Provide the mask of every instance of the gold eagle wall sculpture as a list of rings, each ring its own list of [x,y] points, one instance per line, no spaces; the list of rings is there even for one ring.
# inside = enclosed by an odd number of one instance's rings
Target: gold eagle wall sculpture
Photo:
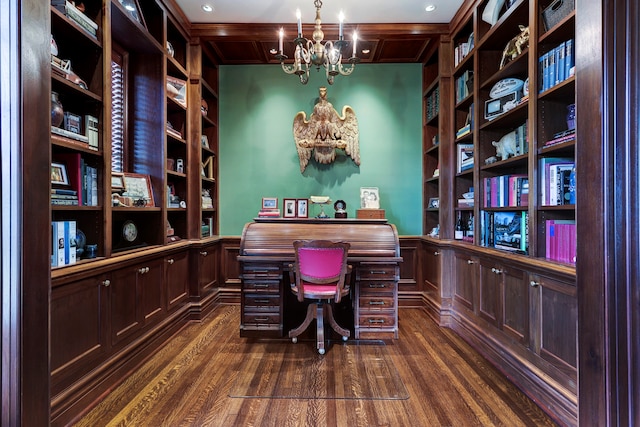
[[[320,87],[319,92],[319,100],[315,105],[313,111],[307,121],[305,111],[300,111],[295,115],[293,123],[293,134],[300,162],[300,170],[302,174],[305,170],[313,151],[315,160],[322,164],[330,164],[336,159],[336,149],[343,149],[347,155],[351,157],[356,165],[360,166],[359,135],[356,114],[350,106],[344,106],[340,116],[327,99],[326,87]]]

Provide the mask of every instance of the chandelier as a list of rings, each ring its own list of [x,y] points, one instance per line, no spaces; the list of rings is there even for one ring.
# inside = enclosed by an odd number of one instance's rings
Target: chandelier
[[[300,9],[296,11],[298,36],[294,40],[295,48],[293,64],[284,63],[288,58],[283,52],[283,43],[284,31],[281,27],[279,34],[279,49],[275,57],[280,61],[284,73],[298,75],[302,84],[307,84],[309,77],[309,68],[314,65],[319,71],[321,66],[325,68],[328,83],[333,84],[335,75],[349,76],[354,70],[357,63],[361,60],[356,57],[356,47],[357,35],[354,31],[353,40],[353,55],[347,59],[351,66],[343,66],[343,59],[342,50],[348,43],[343,38],[343,25],[344,15],[340,12],[339,23],[339,38],[336,42],[328,41],[323,43],[324,35],[321,26],[320,10],[322,6],[322,0],[314,0],[314,5],[316,9],[315,25],[311,40],[303,37],[301,16]]]

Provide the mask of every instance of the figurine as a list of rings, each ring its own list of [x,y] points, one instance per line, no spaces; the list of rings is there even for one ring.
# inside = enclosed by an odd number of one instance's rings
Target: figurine
[[[360,166],[359,139],[358,126],[355,113],[350,106],[344,106],[341,117],[327,100],[326,87],[319,87],[320,98],[314,107],[313,112],[307,122],[305,111],[300,111],[295,115],[293,125],[294,138],[300,162],[300,170],[303,174],[313,151],[315,160],[322,164],[330,164],[336,159],[336,148],[343,149],[352,159],[356,165]]]
[[[517,36],[510,40],[504,49],[502,57],[500,64],[500,70],[509,62],[514,59],[521,54],[524,49],[528,48],[529,40],[529,28],[522,25],[519,25],[520,32]]]
[[[494,141],[492,143],[493,146],[496,147],[496,156],[501,160],[505,160],[512,156],[516,155],[516,132],[512,131],[503,136],[498,142]]]

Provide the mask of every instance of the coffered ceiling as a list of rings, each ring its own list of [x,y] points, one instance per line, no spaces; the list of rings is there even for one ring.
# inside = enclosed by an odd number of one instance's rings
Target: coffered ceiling
[[[344,28],[345,39],[350,42],[354,30],[358,33],[357,54],[362,62],[391,63],[422,62],[434,41],[442,34],[448,32],[450,22],[464,0],[353,0],[347,1],[323,0],[321,10],[322,28],[325,40],[336,40],[338,36],[338,16],[341,10],[345,15]],[[294,49],[293,38],[297,35],[295,9],[301,10],[304,36],[310,38],[314,28],[315,9],[313,0],[174,0],[190,24],[191,34],[206,42],[221,64],[253,64],[276,63],[275,51],[278,47],[278,32],[282,27],[285,34],[284,53],[291,59]],[[201,8],[206,3],[214,10],[208,14]],[[435,5],[435,10],[428,13],[425,9],[428,4]],[[351,54],[352,45],[346,47]]]

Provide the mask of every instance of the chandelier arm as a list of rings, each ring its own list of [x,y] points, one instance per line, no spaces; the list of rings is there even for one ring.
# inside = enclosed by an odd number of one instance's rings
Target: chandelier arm
[[[349,76],[354,71],[356,64],[355,62],[351,62],[350,66],[349,67],[345,67],[342,63],[339,64],[338,69],[340,75],[345,76]]]

